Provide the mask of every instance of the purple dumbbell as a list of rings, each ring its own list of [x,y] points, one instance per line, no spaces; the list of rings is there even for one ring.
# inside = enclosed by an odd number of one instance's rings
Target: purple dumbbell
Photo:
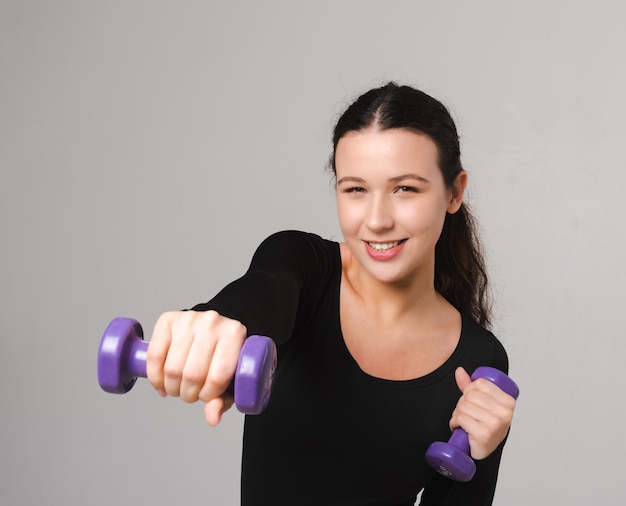
[[[143,331],[139,322],[129,318],[116,318],[108,326],[103,335],[98,352],[98,380],[101,387],[105,392],[122,394],[128,392],[134,385],[138,377],[147,377],[146,366],[146,356],[149,343],[143,340]],[[235,404],[239,411],[246,414],[259,414],[264,410],[269,400],[277,356],[274,342],[268,337],[254,335],[246,338],[240,354],[234,379],[229,388],[230,392],[234,394]]]
[[[470,481],[474,475],[476,469],[475,464],[470,455],[470,448],[468,435],[462,428],[456,428],[448,442],[435,442],[430,445],[426,453],[426,460],[437,472],[455,481],[464,482]],[[519,389],[515,382],[504,373],[491,367],[478,367],[471,377],[472,381],[482,378],[493,383],[516,400],[519,394]]]

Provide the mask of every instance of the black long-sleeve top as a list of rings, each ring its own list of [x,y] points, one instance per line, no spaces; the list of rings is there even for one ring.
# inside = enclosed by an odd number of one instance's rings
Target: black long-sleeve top
[[[274,234],[260,245],[246,274],[226,287],[210,302],[197,305],[194,310],[215,310],[246,325],[249,334],[269,335],[278,345],[278,365],[270,402],[264,414],[245,417],[241,490],[242,506],[360,505],[395,506],[413,505],[420,490],[424,489],[421,500],[422,505],[492,505],[503,443],[489,458],[478,462],[475,477],[468,483],[455,483],[434,472],[423,456],[432,441],[446,441],[450,437],[449,420],[460,395],[454,376],[455,369],[460,365],[470,372],[485,364],[508,373],[508,359],[503,347],[494,335],[463,315],[460,341],[450,357],[441,367],[423,377],[402,381],[380,379],[364,373],[350,354],[342,338],[339,314],[339,295],[342,269],[338,244],[307,233],[290,231]]]

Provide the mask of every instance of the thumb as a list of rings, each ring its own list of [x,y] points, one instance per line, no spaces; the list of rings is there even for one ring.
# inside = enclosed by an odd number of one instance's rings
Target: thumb
[[[458,386],[461,392],[464,392],[467,387],[472,383],[471,377],[464,368],[458,367],[455,371],[455,379]]]
[[[232,407],[234,400],[232,396],[226,393],[222,396],[214,399],[206,403],[204,410],[205,418],[207,422],[210,426],[215,427],[220,423],[223,414]]]

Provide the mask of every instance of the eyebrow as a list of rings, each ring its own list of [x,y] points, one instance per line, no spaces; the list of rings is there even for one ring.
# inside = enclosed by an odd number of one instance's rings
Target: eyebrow
[[[425,183],[429,183],[429,180],[417,174],[410,173],[397,176],[393,177],[388,180],[390,182],[397,183],[409,179],[413,179]],[[366,181],[362,178],[358,177],[346,176],[337,181],[337,185],[348,182],[362,183]]]
[[[421,182],[428,183],[429,183],[429,180],[417,174],[411,173],[407,174],[406,174],[391,178],[390,178],[389,182],[399,182],[408,179],[414,179]]]

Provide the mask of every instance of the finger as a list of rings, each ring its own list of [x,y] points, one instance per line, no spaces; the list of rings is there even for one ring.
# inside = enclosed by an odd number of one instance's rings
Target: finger
[[[456,419],[458,423],[465,431],[468,435],[472,458],[479,459],[484,458],[493,452],[496,448],[505,438],[510,425],[510,420],[504,421],[492,414],[483,412],[478,419],[473,414],[464,412],[458,414]]]
[[[170,322],[172,315],[171,313],[164,313],[156,322],[146,355],[146,369],[148,380],[161,396],[165,396],[166,394],[164,383],[164,377],[163,368],[171,342],[171,337]]]
[[[451,429],[461,426],[467,430],[460,416],[469,417],[474,420],[480,422],[485,422],[491,420],[493,416],[502,421],[510,423],[515,405],[515,399],[504,392],[492,383],[483,379],[479,379],[466,386],[463,384],[464,392],[459,400],[451,418],[450,423]],[[460,381],[461,385],[464,383],[463,377]]]
[[[234,401],[232,395],[226,393],[224,396],[218,397],[213,399],[206,404],[204,410],[206,422],[213,427],[217,426],[221,421],[223,414],[232,407]]]
[[[234,378],[240,353],[244,342],[246,330],[241,324],[226,326],[220,330],[221,336],[218,338],[209,367],[205,382],[198,395],[198,399],[208,402],[224,393]]]
[[[190,321],[191,315],[185,313],[172,322],[171,327],[171,342],[163,368],[164,374],[164,386],[168,395],[178,397],[180,394],[180,387],[183,375],[184,367],[192,344],[194,339],[193,331],[190,325]]]
[[[194,331],[194,338],[187,357],[180,386],[180,398],[186,402],[196,402],[199,398],[199,394],[203,387],[207,378],[209,369],[209,365],[214,354],[216,343],[206,328],[199,328]]]
[[[473,383],[470,376],[464,368],[458,367],[455,371],[455,379],[460,391],[463,392],[465,391],[467,387]]]
[[[472,389],[466,389],[466,393],[459,399],[457,406],[453,415],[463,414],[472,418],[478,421],[483,421],[488,420],[494,417],[504,421],[510,420],[515,406],[515,399],[502,392],[497,392],[490,389],[482,390],[476,388]]]
[[[479,391],[473,391],[465,394],[458,404],[450,421],[450,426],[452,430],[460,426],[468,433],[472,456],[476,458],[483,458],[491,453],[506,436],[512,420],[514,407],[505,406],[496,402],[490,397]]]
[[[512,396],[504,391],[497,385],[485,379],[479,379],[473,382],[475,384],[476,390],[483,392],[495,400],[500,404],[505,405],[511,407],[516,405],[516,399]]]
[[[515,408],[516,402],[514,398],[502,390],[496,385],[484,379],[478,379],[465,389],[464,393],[459,402],[475,404],[486,410],[497,413],[504,411],[511,411]]]
[[[492,399],[479,392],[471,392],[460,399],[455,410],[457,416],[471,419],[479,422],[483,422],[493,416],[493,412],[497,409],[497,404],[494,403]]]

